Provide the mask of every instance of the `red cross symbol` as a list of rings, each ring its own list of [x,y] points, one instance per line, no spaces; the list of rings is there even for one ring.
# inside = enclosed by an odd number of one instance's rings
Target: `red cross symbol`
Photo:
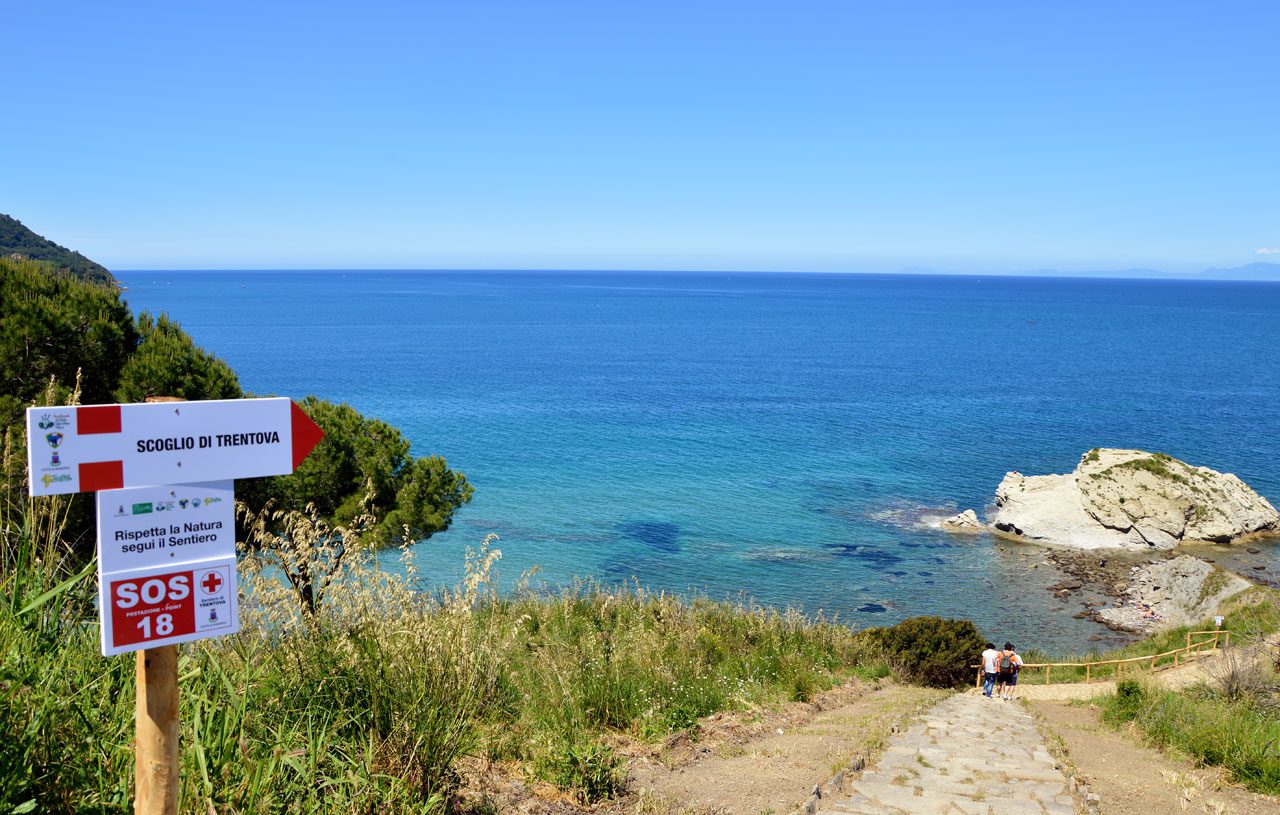
[[[209,572],[202,578],[201,583],[206,593],[211,594],[216,593],[220,588],[223,582],[221,577],[215,572]]]

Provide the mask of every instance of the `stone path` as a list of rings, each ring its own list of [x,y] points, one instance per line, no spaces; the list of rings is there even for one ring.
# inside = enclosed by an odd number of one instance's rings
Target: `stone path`
[[[830,796],[817,804],[818,815],[1070,815],[1075,811],[1067,779],[1047,750],[1030,714],[1018,703],[988,699],[973,691],[947,698],[923,715],[922,720],[892,739],[876,766],[851,782],[852,796]]]

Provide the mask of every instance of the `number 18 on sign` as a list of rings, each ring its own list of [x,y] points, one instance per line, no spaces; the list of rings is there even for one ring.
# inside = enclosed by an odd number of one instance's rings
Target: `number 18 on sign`
[[[108,655],[229,634],[239,630],[235,551],[233,482],[226,481],[102,491],[97,492],[101,637],[102,653]]]

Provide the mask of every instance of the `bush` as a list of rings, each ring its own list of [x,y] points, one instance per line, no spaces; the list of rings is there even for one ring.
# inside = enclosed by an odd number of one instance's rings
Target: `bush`
[[[1118,724],[1132,721],[1138,718],[1146,700],[1144,688],[1138,682],[1131,680],[1122,680],[1117,685],[1117,691],[1115,697],[1109,702],[1104,710],[1103,716],[1106,721]]]
[[[881,646],[901,677],[907,681],[934,687],[960,687],[969,683],[973,675],[970,665],[984,649],[985,641],[974,623],[967,620],[945,619],[930,616],[910,618],[892,627],[869,629],[866,634],[870,640]]]
[[[622,790],[626,775],[622,761],[607,744],[567,738],[544,753],[535,765],[534,772],[537,776],[572,794],[581,804],[588,805],[613,797]]]

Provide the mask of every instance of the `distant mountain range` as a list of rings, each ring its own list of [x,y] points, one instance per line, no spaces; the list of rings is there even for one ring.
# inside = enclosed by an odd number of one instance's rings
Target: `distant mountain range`
[[[81,254],[53,242],[34,232],[10,216],[0,213],[0,257],[15,255],[42,261],[76,276],[101,283],[116,284],[116,280],[106,268]],[[1241,266],[1226,268],[1210,268],[1197,273],[1177,274],[1151,268],[1134,268],[1118,270],[1067,271],[1049,268],[1006,273],[994,272],[985,273],[1012,276],[1030,276],[1084,278],[1208,280],[1229,281],[1280,281],[1280,263],[1256,262]],[[898,270],[900,274],[949,274],[949,272],[923,267],[914,266]]]
[[[14,255],[45,262],[74,276],[99,283],[116,284],[115,279],[106,268],[79,253],[52,242],[29,229],[16,219],[0,213],[0,257]]]
[[[1267,262],[1255,262],[1243,266],[1228,268],[1210,268],[1194,276],[1203,279],[1223,280],[1260,281],[1273,281],[1280,280],[1280,264]]]
[[[1069,271],[1050,268],[1004,273],[992,272],[1004,276],[1025,276],[1083,278],[1194,280],[1237,281],[1280,281],[1280,263],[1255,262],[1241,266],[1226,268],[1210,268],[1197,273],[1179,274],[1148,268],[1134,268],[1118,270],[1101,270]],[[909,267],[899,271],[908,274],[945,274],[936,270],[922,267]]]

